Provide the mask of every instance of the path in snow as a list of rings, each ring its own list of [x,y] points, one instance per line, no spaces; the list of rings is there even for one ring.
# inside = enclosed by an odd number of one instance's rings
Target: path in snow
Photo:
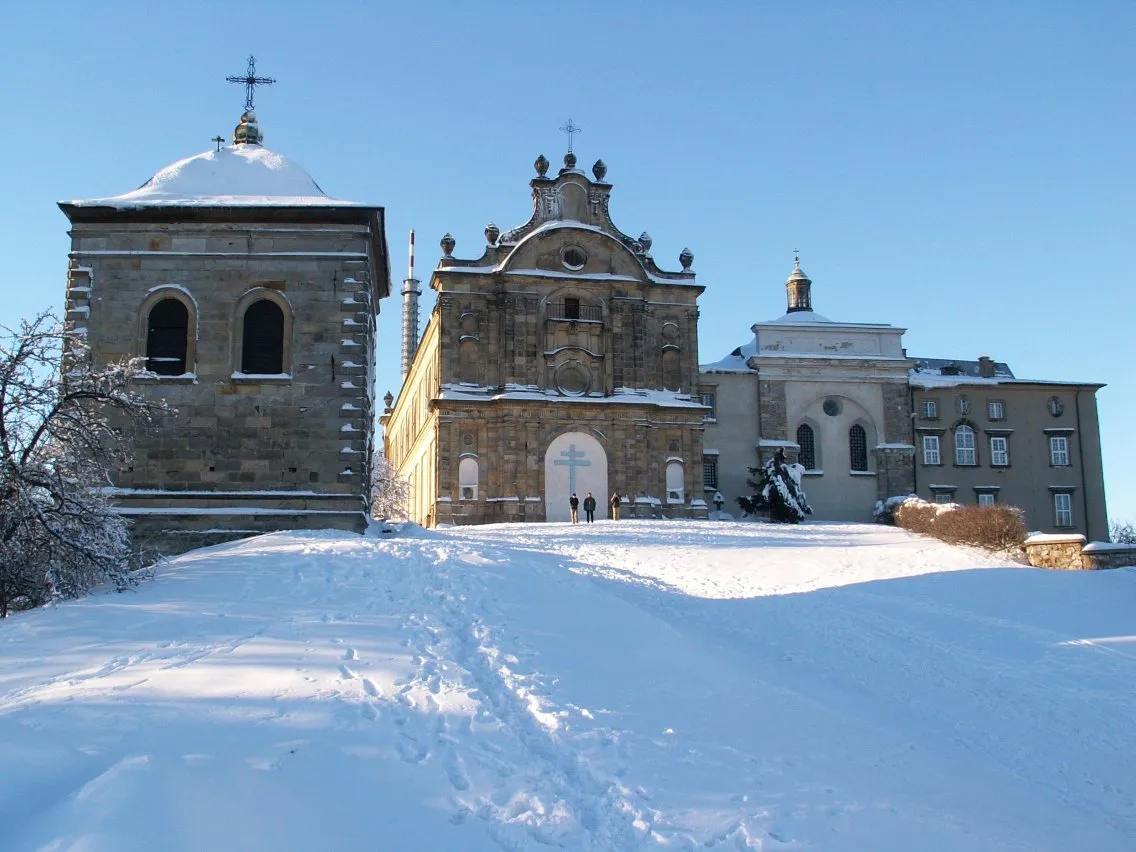
[[[1133,572],[1062,573],[998,567],[992,558],[887,528],[817,523],[791,529],[748,524],[629,522],[460,528],[379,541],[335,533],[280,534],[184,555],[136,593],[105,595],[0,622],[0,766],[20,768],[0,775],[0,826],[16,826],[4,849],[631,849],[1130,850],[1136,833],[1136,787],[1125,759],[1135,745]]]

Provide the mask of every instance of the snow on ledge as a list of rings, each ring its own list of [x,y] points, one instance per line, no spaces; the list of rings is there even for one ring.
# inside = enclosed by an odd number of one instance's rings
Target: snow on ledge
[[[1093,541],[1083,547],[1083,552],[1098,552],[1121,551],[1136,551],[1136,544],[1107,542]]]
[[[1034,533],[1025,538],[1024,545],[1037,544],[1082,543],[1086,542],[1085,536],[1080,534],[1064,534],[1058,533],[1054,534]]]

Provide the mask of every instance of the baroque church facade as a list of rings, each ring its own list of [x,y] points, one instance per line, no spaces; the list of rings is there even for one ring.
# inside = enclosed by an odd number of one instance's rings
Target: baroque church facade
[[[146,372],[135,380],[138,392],[169,407],[152,426],[136,431],[133,462],[111,472],[110,492],[120,512],[132,520],[135,543],[152,552],[170,553],[269,530],[326,527],[363,531],[368,519],[378,301],[390,292],[383,208],[332,198],[302,169],[266,147],[254,111],[246,109],[229,145],[184,159],[159,171],[139,189],[118,196],[59,203],[70,222],[71,243],[65,314],[72,331],[86,339],[91,363],[144,358]]]
[[[443,255],[429,281],[438,298],[419,342],[407,333],[406,377],[398,399],[381,416],[387,458],[410,484],[409,518],[423,524],[568,519],[570,494],[592,494],[602,508],[613,492],[621,494],[624,517],[707,517],[702,485],[704,407],[698,396],[698,299],[704,288],[696,282],[691,252],[682,251],[677,272],[656,265],[648,233],[635,239],[616,228],[608,211],[612,189],[604,162],[597,160],[588,177],[570,152],[554,175],[542,155],[530,184],[533,212],[527,223],[503,233],[492,222],[485,230],[487,244],[479,258],[459,259],[449,234],[440,241]],[[417,291],[412,275],[406,293]]]

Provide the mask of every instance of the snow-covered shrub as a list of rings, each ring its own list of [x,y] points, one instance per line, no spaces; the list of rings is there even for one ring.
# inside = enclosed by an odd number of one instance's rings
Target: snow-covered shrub
[[[912,532],[930,535],[950,543],[971,545],[997,551],[1017,551],[1027,536],[1022,510],[1013,506],[967,506],[931,503],[917,498],[907,498],[895,510],[895,524]]]
[[[771,521],[779,523],[800,523],[811,510],[800,482],[805,469],[801,464],[786,464],[783,450],[780,450],[761,467],[754,467],[747,469],[755,478],[747,479],[747,484],[755,491],[752,497],[737,497],[737,503],[747,516],[767,511]]]
[[[407,480],[398,476],[392,463],[380,452],[376,452],[373,459],[371,485],[372,517],[393,520],[408,520],[409,484]]]
[[[140,361],[90,368],[85,343],[65,330],[51,314],[44,314],[15,330],[0,328],[0,618],[11,610],[39,606],[53,597],[75,598],[97,585],[111,582],[122,588],[134,582],[128,561],[129,543],[125,519],[113,511],[102,491],[110,464],[128,458],[130,427],[158,409],[132,393],[129,380],[141,370]]]
[[[909,499],[920,499],[913,495],[896,495],[876,502],[873,511],[873,517],[876,522],[889,525],[895,525],[895,513],[902,504]]]
[[[915,533],[930,534],[932,525],[942,508],[941,504],[933,503],[917,498],[902,501],[896,508],[893,514],[895,525]]]
[[[1125,522],[1113,521],[1110,525],[1110,539],[1113,543],[1128,544],[1136,544],[1136,525],[1130,522]]]

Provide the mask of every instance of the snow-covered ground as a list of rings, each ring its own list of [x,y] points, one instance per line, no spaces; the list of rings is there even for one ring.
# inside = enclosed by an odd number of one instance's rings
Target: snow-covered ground
[[[1136,572],[1039,572],[885,527],[814,523],[796,527],[704,522],[627,522],[586,525],[507,525],[367,538],[338,533],[279,534],[185,554],[136,591],[104,595],[0,621],[0,849],[11,850],[636,850],[1108,850],[1136,849]]]

